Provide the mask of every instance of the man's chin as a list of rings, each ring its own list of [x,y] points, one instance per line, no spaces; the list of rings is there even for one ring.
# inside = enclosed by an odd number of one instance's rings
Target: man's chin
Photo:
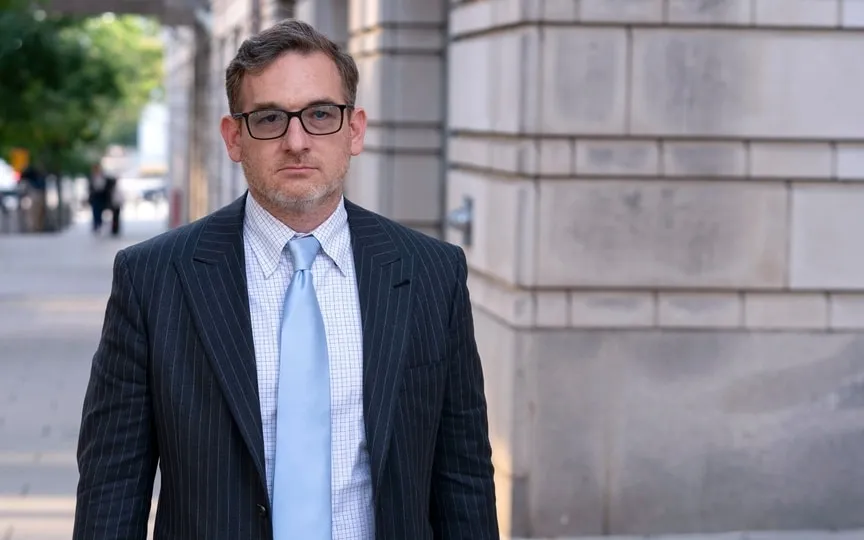
[[[270,199],[284,210],[293,211],[305,211],[316,208],[330,201],[339,189],[323,191],[319,190],[304,191],[286,190],[281,190]]]

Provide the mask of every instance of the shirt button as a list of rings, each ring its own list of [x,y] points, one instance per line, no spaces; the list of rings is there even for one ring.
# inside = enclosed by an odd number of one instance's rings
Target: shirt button
[[[260,517],[265,518],[266,518],[267,514],[267,510],[265,506],[261,504],[258,504],[257,507]]]

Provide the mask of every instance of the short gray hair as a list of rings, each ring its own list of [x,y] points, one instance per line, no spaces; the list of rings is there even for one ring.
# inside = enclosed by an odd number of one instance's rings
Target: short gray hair
[[[359,75],[357,66],[351,55],[344,51],[334,42],[307,23],[293,19],[287,19],[245,40],[226,70],[226,91],[231,114],[239,113],[241,88],[244,76],[248,73],[253,74],[260,73],[285,53],[294,52],[306,55],[318,52],[326,54],[335,63],[341,77],[346,105],[355,106]]]

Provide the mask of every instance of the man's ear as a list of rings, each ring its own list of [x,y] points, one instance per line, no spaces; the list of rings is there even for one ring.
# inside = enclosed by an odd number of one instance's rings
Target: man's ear
[[[363,151],[365,134],[367,125],[367,116],[364,109],[360,108],[356,108],[350,112],[349,123],[350,148],[352,156],[357,156]]]
[[[228,114],[222,118],[220,126],[221,133],[230,159],[235,162],[240,162],[242,155],[240,144],[240,139],[242,135],[241,130],[243,120],[239,120],[235,119]]]

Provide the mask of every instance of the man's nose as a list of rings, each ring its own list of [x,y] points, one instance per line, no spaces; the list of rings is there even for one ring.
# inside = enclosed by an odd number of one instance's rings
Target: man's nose
[[[289,150],[295,152],[306,149],[309,143],[309,137],[302,125],[302,123],[299,117],[293,117],[289,119],[288,127],[286,132],[282,139],[282,143],[286,150]]]

